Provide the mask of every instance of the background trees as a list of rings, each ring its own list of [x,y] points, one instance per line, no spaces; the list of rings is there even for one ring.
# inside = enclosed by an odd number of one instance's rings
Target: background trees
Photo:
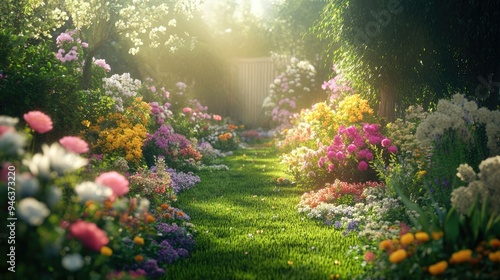
[[[329,43],[328,53],[331,60],[337,64],[358,91],[380,101],[379,114],[390,120],[394,119],[395,105],[399,104],[404,106],[414,103],[429,105],[441,97],[448,96],[454,91],[465,91],[469,96],[496,107],[498,103],[498,92],[493,90],[487,94],[477,94],[475,90],[479,83],[478,76],[498,72],[498,47],[500,35],[497,17],[500,6],[497,1],[467,1],[459,5],[451,1],[440,2],[430,1],[406,1],[388,0],[382,1],[330,0],[322,15],[322,21],[314,27],[318,35]]]

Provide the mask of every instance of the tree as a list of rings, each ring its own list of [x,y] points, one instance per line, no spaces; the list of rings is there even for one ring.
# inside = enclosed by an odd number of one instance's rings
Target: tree
[[[475,63],[470,58],[476,58],[485,63],[487,59],[480,59],[480,54],[487,49],[492,56],[493,48],[499,41],[489,42],[473,33],[487,34],[498,33],[498,28],[492,31],[498,24],[494,19],[492,11],[487,19],[479,20],[482,13],[489,9],[498,11],[498,4],[494,1],[469,1],[460,6],[451,1],[407,1],[401,2],[397,0],[365,1],[357,0],[331,0],[322,16],[322,20],[315,28],[316,33],[331,44],[329,48],[330,57],[353,83],[356,90],[379,100],[379,114],[389,120],[394,119],[396,102],[403,106],[414,103],[430,104],[454,91],[472,90],[472,85],[477,85],[477,76],[471,76]],[[467,48],[467,39],[473,40],[475,46],[485,44],[479,49]],[[462,35],[469,36],[464,39],[458,40]],[[500,58],[500,53],[496,52],[495,57]]]

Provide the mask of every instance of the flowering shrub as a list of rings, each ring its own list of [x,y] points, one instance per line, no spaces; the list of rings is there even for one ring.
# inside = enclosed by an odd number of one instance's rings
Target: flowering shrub
[[[263,106],[265,112],[268,116],[272,116],[273,120],[280,129],[289,126],[289,117],[299,109],[304,108],[310,105],[312,90],[315,86],[315,81],[316,69],[307,61],[301,61],[293,56],[283,68],[283,71],[275,78],[274,82],[270,85],[269,96],[264,99]],[[274,56],[275,60],[283,59],[278,56]]]
[[[118,112],[112,113],[106,117],[102,116],[98,119],[96,124],[90,126],[88,130],[83,131],[83,137],[91,141],[91,146],[95,154],[106,153],[111,155],[123,157],[129,162],[138,165],[142,159],[142,147],[147,135],[147,126],[149,122],[149,105],[139,97],[133,100],[131,107],[122,113]]]
[[[178,193],[184,190],[192,188],[195,185],[200,182],[200,177],[191,172],[184,173],[184,172],[180,171],[176,171],[176,170],[171,168],[167,168],[166,170],[170,175],[170,177],[172,181],[172,187],[175,193]]]
[[[236,131],[239,127],[233,124],[225,124],[223,125],[216,125],[210,127],[211,134],[203,140],[207,141],[216,149],[223,151],[229,151],[237,149],[240,141],[238,135]]]
[[[171,126],[162,125],[158,130],[148,136],[144,143],[143,149],[146,162],[149,166],[154,166],[154,156],[161,156],[165,158],[165,163],[170,167],[180,170],[194,170],[196,166],[201,160],[202,156],[195,148],[189,140],[184,136],[175,132]]]
[[[143,197],[156,204],[166,203],[177,200],[174,193],[173,182],[171,179],[170,173],[166,172],[166,166],[163,157],[155,158],[155,164],[156,168],[154,170],[150,169],[139,168],[135,173],[128,178],[131,184],[130,196],[135,197]]]
[[[79,61],[79,56],[83,53],[82,48],[87,48],[89,43],[82,42],[80,38],[75,39],[75,35],[77,35],[77,30],[70,30],[65,32],[64,32],[59,35],[56,40],[57,47],[59,48],[58,52],[55,55],[56,59],[64,63],[71,61]]]
[[[141,80],[131,78],[130,73],[125,73],[121,75],[117,74],[113,75],[109,78],[103,78],[103,86],[106,95],[111,97],[115,102],[115,107],[118,112],[123,112],[125,107],[130,106],[137,94],[141,86]]]
[[[405,218],[402,205],[398,200],[388,195],[386,188],[382,184],[373,182],[359,183],[356,184],[343,182],[337,180],[332,184],[326,184],[325,187],[315,192],[311,192],[303,194],[298,205],[298,212],[306,214],[310,218],[323,220],[328,225],[332,225],[335,230],[342,230],[344,235],[354,232],[360,237],[370,240],[378,240],[381,238],[388,238],[399,234],[401,228],[393,226],[397,221]]]

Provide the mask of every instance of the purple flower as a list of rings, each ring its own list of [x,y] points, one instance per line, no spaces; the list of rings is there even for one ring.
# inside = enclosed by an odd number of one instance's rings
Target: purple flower
[[[342,225],[341,221],[337,220],[338,221],[335,221],[334,225],[335,229],[339,229],[343,226]]]
[[[164,275],[165,274],[165,270],[159,267],[157,261],[152,259],[149,259],[142,264],[142,269],[151,277],[160,277]]]

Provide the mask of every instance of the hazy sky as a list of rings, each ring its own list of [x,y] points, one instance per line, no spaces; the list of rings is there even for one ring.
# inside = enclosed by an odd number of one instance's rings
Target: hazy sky
[[[252,7],[252,11],[255,15],[260,16],[262,16],[274,0],[251,0]],[[205,2],[203,6],[203,8],[206,12],[210,14],[211,10],[211,6],[212,7],[216,6],[216,4],[222,2],[221,0],[205,0]],[[235,0],[240,3],[243,1],[241,0]]]

